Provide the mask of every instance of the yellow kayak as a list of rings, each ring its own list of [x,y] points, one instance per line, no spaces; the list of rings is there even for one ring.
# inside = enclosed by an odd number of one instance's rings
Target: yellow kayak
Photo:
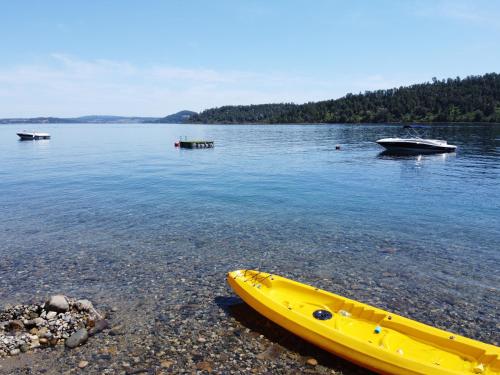
[[[356,301],[278,276],[251,270],[239,270],[228,273],[228,282],[235,292],[248,304],[264,316],[306,340],[328,351],[364,367],[383,374],[500,374],[500,348],[441,330]]]

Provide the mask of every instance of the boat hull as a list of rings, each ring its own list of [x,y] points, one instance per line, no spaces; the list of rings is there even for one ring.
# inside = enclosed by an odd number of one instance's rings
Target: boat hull
[[[240,270],[228,273],[228,282],[235,292],[247,303],[264,316],[306,340],[326,350],[366,368],[382,374],[460,374],[467,373],[500,374],[499,348],[431,327],[371,306],[277,276],[250,270]],[[329,312],[332,318],[325,320],[320,320],[313,315],[319,311]]]
[[[33,140],[46,139],[50,139],[50,135],[49,134],[45,134],[27,133],[17,133],[17,134],[20,138],[20,140]]]
[[[457,147],[453,145],[439,145],[431,144],[420,142],[405,142],[383,141],[377,141],[377,143],[386,149],[390,151],[401,152],[426,153],[432,153],[455,152]]]

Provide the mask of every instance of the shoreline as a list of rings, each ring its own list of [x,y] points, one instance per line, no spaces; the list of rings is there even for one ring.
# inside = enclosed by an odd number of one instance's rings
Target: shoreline
[[[81,122],[31,122],[27,123],[7,122],[0,122],[0,125],[62,125],[161,125],[165,126],[180,125],[234,125],[260,125],[264,126],[283,125],[298,125],[302,126],[313,125],[337,125],[360,126],[401,125],[409,125],[413,124],[433,126],[434,124],[439,125],[468,125],[473,126],[477,124],[484,125],[500,125],[500,122],[422,122],[415,121],[411,122],[385,122],[375,123],[371,122],[363,123],[336,123],[322,122],[300,123],[257,123],[253,122],[231,123],[220,122],[202,123],[191,123],[187,122],[183,123],[174,123],[134,122],[93,122],[89,123]]]

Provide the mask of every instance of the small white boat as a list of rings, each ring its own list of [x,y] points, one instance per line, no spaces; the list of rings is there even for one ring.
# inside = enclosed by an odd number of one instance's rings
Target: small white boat
[[[21,140],[31,140],[46,139],[50,139],[50,134],[48,133],[32,132],[28,132],[25,131],[17,133]]]
[[[445,152],[452,152],[456,151],[457,146],[448,144],[446,140],[441,140],[424,138],[418,133],[417,129],[422,127],[405,125],[404,128],[408,130],[409,136],[405,138],[386,138],[377,140],[376,143],[377,143],[385,148],[389,151],[400,152],[424,153]]]

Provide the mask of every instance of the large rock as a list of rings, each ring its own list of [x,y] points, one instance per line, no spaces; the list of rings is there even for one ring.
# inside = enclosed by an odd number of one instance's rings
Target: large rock
[[[50,311],[61,312],[65,312],[69,310],[69,305],[67,300],[65,296],[63,295],[53,295],[55,296],[51,296],[49,300],[46,304],[46,309]]]
[[[67,339],[65,343],[66,347],[71,348],[75,348],[79,346],[84,344],[87,341],[88,337],[88,333],[86,329],[82,328],[74,333]]]

